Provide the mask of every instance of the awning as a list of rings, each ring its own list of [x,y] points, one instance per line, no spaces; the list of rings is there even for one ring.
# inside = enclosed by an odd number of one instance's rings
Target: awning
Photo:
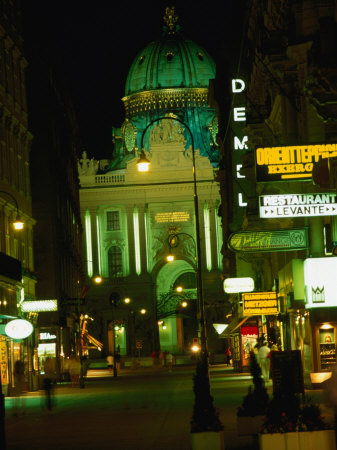
[[[228,326],[219,336],[219,338],[227,338],[227,337],[235,332],[239,332],[239,327],[250,317],[248,316],[247,316],[243,318],[236,317],[232,320]]]
[[[15,319],[19,318],[17,316],[13,316],[0,314],[0,319]]]
[[[91,343],[93,346],[94,347],[86,345],[85,344],[84,348],[96,348],[100,350],[102,350],[103,346],[103,344],[96,339],[87,332],[86,331],[83,335],[83,338],[88,342],[86,343]]]

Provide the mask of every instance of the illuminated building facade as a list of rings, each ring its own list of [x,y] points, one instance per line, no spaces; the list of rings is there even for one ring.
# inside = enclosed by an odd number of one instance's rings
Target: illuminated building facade
[[[4,329],[9,317],[17,317],[18,313],[17,305],[22,301],[25,296],[34,297],[36,280],[33,251],[33,227],[35,222],[32,216],[32,210],[29,165],[29,152],[32,136],[28,128],[25,74],[27,62],[23,53],[23,44],[20,32],[20,10],[11,1],[5,1],[1,3],[0,20],[0,134],[1,138],[0,145],[0,348],[1,360],[0,365],[3,390],[8,391],[14,384],[13,369],[15,361],[20,358],[25,361],[26,373],[26,379],[31,387],[34,356],[31,342],[27,339],[17,342],[7,336]],[[18,215],[24,223],[23,230],[17,231],[12,227]]]
[[[255,195],[247,195],[244,220],[231,223],[227,234],[244,231],[245,235],[237,235],[234,257],[236,262],[236,277],[250,276],[254,278],[257,291],[278,292],[278,315],[244,315],[237,298],[233,299],[233,312],[237,320],[226,332],[234,341],[240,338],[240,330],[248,323],[255,323],[256,339],[263,334],[282,348],[301,351],[306,383],[314,379],[316,373],[327,373],[336,361],[337,302],[330,297],[334,276],[335,257],[331,254],[336,241],[335,203],[336,187],[334,163],[336,155],[337,130],[336,95],[332,86],[337,75],[335,58],[336,46],[336,2],[261,2],[253,0],[249,2],[249,18],[245,59],[241,74],[233,74],[233,79],[241,79],[247,88],[243,128],[247,143],[241,156],[241,174],[255,185]],[[245,353],[239,345],[236,357],[239,367],[244,366]],[[301,249],[298,240],[289,245],[287,241],[300,229],[302,234]],[[264,233],[268,233],[273,242],[272,248]],[[231,257],[226,252],[223,260]],[[251,242],[244,245],[244,239]],[[308,241],[304,236],[308,233]]]
[[[215,110],[207,105],[209,80],[215,76],[215,65],[208,53],[192,41],[184,39],[178,31],[177,24],[170,21],[170,15],[166,14],[163,38],[151,43],[136,56],[127,77],[124,101],[126,118],[120,130],[114,129],[114,153],[111,161],[90,160],[85,153],[79,161],[81,214],[85,229],[85,256],[89,278],[98,272],[104,279],[99,286],[92,285],[86,296],[86,306],[95,319],[95,336],[105,344],[105,353],[113,353],[114,341],[122,354],[135,355],[148,355],[159,348],[177,353],[189,352],[194,338],[198,337],[196,297],[196,249],[191,132],[194,140],[196,179],[199,201],[202,254],[201,263],[208,325],[223,316],[223,292],[220,278],[222,236],[220,220],[218,216],[219,196],[215,173],[218,162],[218,152],[215,140],[217,121]],[[142,173],[136,170],[141,149],[150,161],[150,171]],[[213,352],[219,344],[214,331],[209,327],[209,346]],[[169,263],[166,258],[170,252],[175,259]],[[183,290],[179,295],[174,289],[182,285]],[[180,121],[171,120],[176,116]],[[168,238],[178,236],[173,241]],[[126,297],[130,302],[124,303]]]

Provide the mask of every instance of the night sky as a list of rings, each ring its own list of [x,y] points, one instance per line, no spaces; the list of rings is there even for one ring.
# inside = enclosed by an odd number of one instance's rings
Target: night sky
[[[124,119],[124,109],[121,99],[124,95],[124,85],[131,63],[139,51],[152,41],[158,39],[162,33],[164,9],[172,4],[162,1],[138,2],[116,1],[86,2],[74,0],[44,1],[46,0],[22,1],[24,22],[23,34],[28,62],[30,52],[34,51],[53,61],[69,83],[80,127],[82,150],[87,150],[89,156],[100,158],[111,158],[111,126],[121,126]],[[195,1],[186,0],[175,2],[176,10],[183,35],[205,48],[217,61],[224,56],[235,65],[242,29],[244,0],[223,0],[222,2],[210,0],[200,5]]]

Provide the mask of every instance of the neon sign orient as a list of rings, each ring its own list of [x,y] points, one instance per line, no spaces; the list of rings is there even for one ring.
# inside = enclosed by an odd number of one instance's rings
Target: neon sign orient
[[[246,109],[243,105],[239,107],[233,107],[233,118],[234,122],[246,122]],[[247,144],[248,136],[244,136],[241,140],[238,136],[234,136],[234,151],[247,150],[248,148]],[[235,94],[242,93],[245,89],[245,82],[240,79],[232,79],[232,93]],[[247,178],[239,172],[242,167],[242,164],[235,164],[235,175],[237,179],[243,178]],[[245,207],[249,204],[243,200],[243,195],[240,191],[238,194],[238,205],[241,207]]]

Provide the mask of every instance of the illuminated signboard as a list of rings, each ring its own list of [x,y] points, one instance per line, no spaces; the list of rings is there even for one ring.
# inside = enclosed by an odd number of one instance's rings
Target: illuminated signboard
[[[187,212],[180,211],[178,212],[167,212],[157,213],[155,216],[155,221],[158,223],[182,222],[187,222],[190,218],[190,214]]]
[[[337,144],[322,144],[320,145],[294,146],[274,147],[257,148],[255,151],[256,163],[256,178],[257,182],[300,180],[307,180],[312,178],[312,172],[314,163],[322,159],[329,158],[337,156]]]
[[[276,292],[254,292],[250,293],[242,293],[243,311],[243,316],[258,315],[273,315],[278,314],[278,309],[277,296]]]
[[[39,335],[39,339],[42,340],[52,340],[57,338],[58,337],[54,334],[50,334],[49,332],[41,332]]]
[[[246,292],[250,292],[254,290],[254,281],[252,278],[248,277],[245,277],[241,278],[228,278],[224,280],[224,291],[227,293],[235,293]]]
[[[327,216],[337,215],[337,204],[336,200],[337,194],[331,193],[315,193],[311,194],[296,194],[274,195],[265,195],[259,197],[259,206],[260,218],[300,217],[322,216],[329,215]]]
[[[5,331],[6,335],[14,339],[23,339],[29,336],[33,331],[33,325],[29,322],[26,320],[20,319],[16,319],[7,323],[5,327]]]
[[[248,140],[248,136],[241,136],[234,136],[233,148],[234,146],[233,161],[233,165],[234,177],[237,179],[245,179],[246,177],[240,171],[242,167],[241,160],[241,156],[248,148],[247,144]],[[233,112],[232,116],[235,123],[235,125],[242,124],[242,129],[246,125],[241,122],[246,122],[246,110],[245,106],[233,107]],[[232,93],[236,95],[237,94],[242,94],[246,89],[245,82],[241,79],[232,79]],[[234,183],[234,189],[236,198],[235,203],[240,207],[246,207],[248,204],[245,199],[242,192],[240,192],[241,189],[237,190],[237,186],[241,186],[242,182],[240,183]],[[240,134],[240,130],[238,130],[238,134]],[[242,97],[243,99],[246,97]]]
[[[54,300],[29,300],[22,302],[20,306],[22,311],[25,312],[37,312],[52,311],[56,311],[58,310],[57,305],[57,301],[56,299]]]
[[[229,237],[228,241],[228,245],[231,250],[238,252],[248,252],[253,253],[259,252],[282,251],[289,251],[305,249],[309,248],[308,235],[308,230],[304,228],[302,229],[274,230],[270,231],[260,230],[262,231],[241,231],[232,233]]]
[[[333,257],[326,257],[324,258],[309,258],[304,261],[304,295],[307,309],[308,308],[336,307],[337,277],[336,278],[337,270],[337,258]]]

